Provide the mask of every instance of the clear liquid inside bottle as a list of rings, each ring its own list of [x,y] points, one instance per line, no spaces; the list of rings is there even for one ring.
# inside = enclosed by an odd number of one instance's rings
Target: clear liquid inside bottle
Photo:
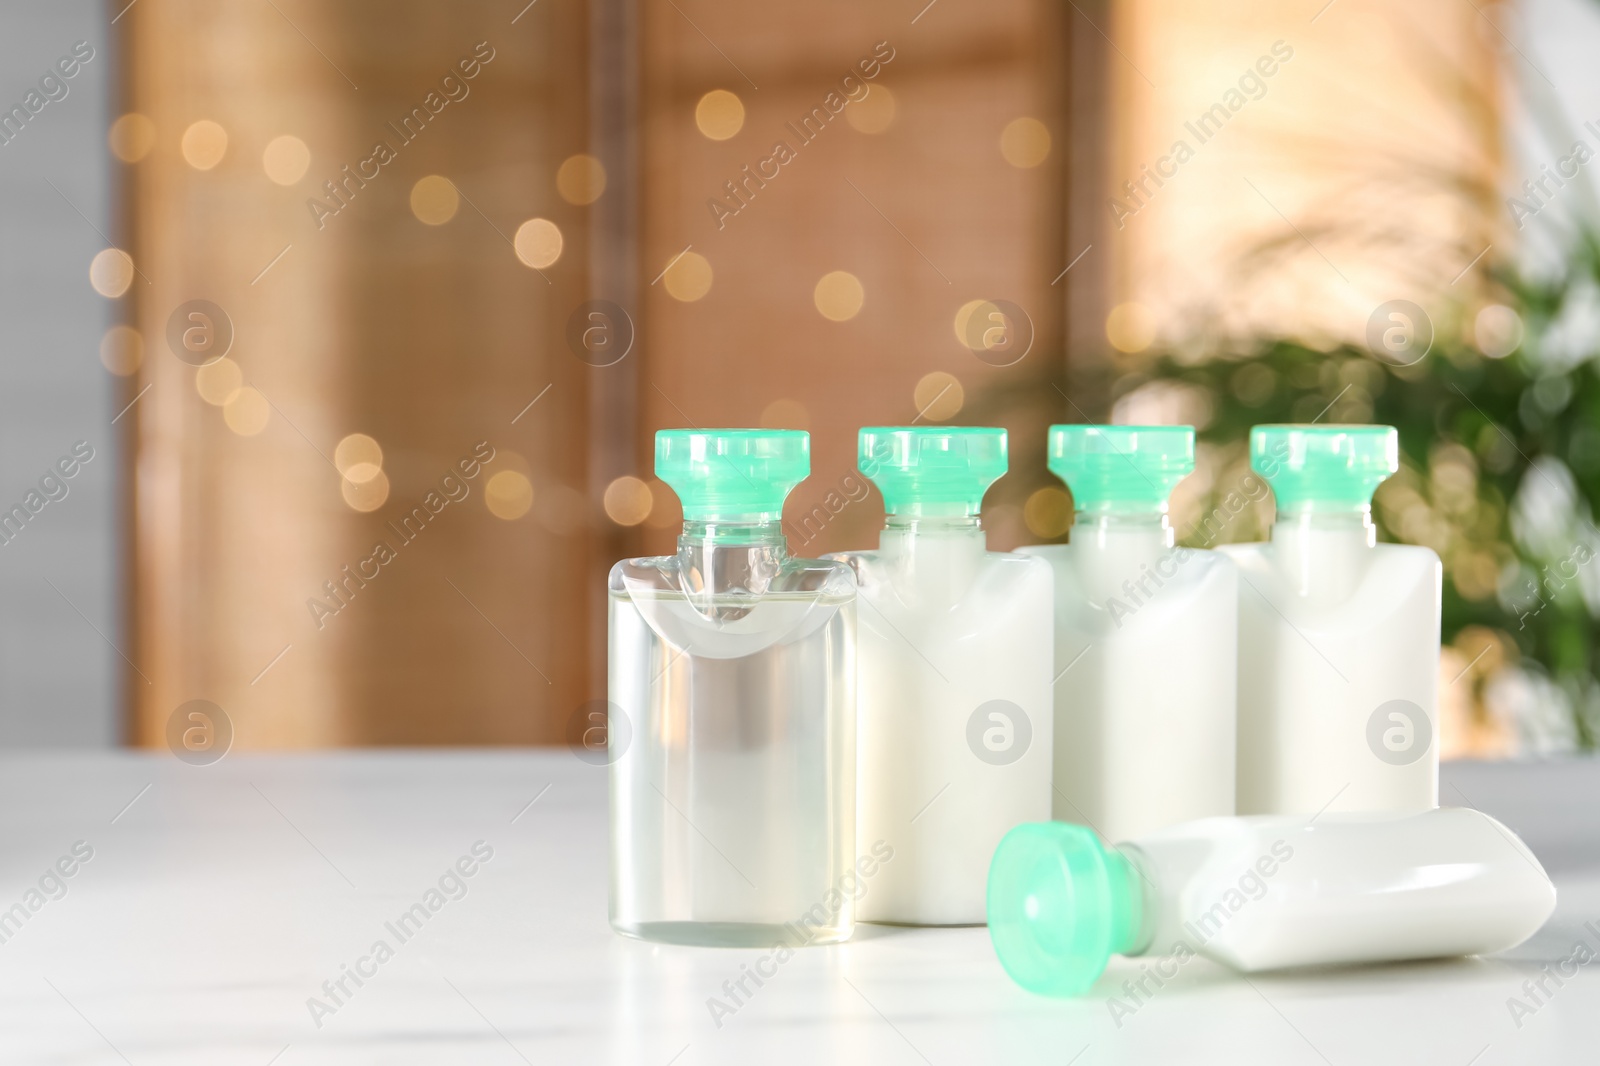
[[[777,523],[732,526],[689,522],[674,556],[626,560],[614,566],[609,581],[610,699],[630,728],[611,731],[612,743],[630,737],[611,765],[611,924],[625,935],[666,942],[734,946],[836,942],[848,938],[854,923],[853,901],[841,885],[854,860],[854,581],[841,564],[789,558]]]

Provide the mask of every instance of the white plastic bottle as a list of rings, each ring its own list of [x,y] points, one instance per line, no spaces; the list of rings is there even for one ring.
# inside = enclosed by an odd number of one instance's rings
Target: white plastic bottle
[[[1050,428],[1048,465],[1071,489],[1076,515],[1068,544],[1022,548],[1052,563],[1056,589],[1055,659],[1054,818],[1089,825],[1109,839],[1128,839],[1189,819],[1234,814],[1237,588],[1233,562],[1213,551],[1176,547],[1167,514],[1169,492],[1194,468],[1194,430],[1190,427],[1058,425]]]
[[[1471,808],[1438,808],[1414,814],[1339,814],[1206,819],[1110,848],[1082,827],[1053,823],[1018,827],[998,848],[989,879],[990,934],[1005,969],[1026,989],[1050,995],[1080,995],[1092,986],[1112,954],[1165,956],[1179,965],[1198,954],[1244,971],[1494,953],[1512,948],[1536,932],[1554,910],[1556,891],[1533,853],[1508,828]],[[1171,965],[1144,968],[1133,995],[1147,994],[1177,972]]]
[[[1225,546],[1239,568],[1238,811],[1244,814],[1422,810],[1438,804],[1437,677],[1440,647],[1441,563],[1427,547],[1376,543],[1369,502],[1377,485],[1398,470],[1398,436],[1391,426],[1255,426],[1250,437],[1251,465],[1273,488],[1278,512],[1269,543]]]
[[[1016,824],[1050,817],[1052,607],[1049,567],[1022,555],[987,552],[978,514],[983,493],[1007,468],[1006,431],[992,428],[915,427],[860,430],[860,468],[882,491],[888,516],[878,550],[836,555],[854,569],[858,582],[858,769],[856,838],[863,843],[883,841],[893,849],[893,862],[883,863],[856,905],[858,920],[935,925],[984,923],[986,872],[996,844]]]

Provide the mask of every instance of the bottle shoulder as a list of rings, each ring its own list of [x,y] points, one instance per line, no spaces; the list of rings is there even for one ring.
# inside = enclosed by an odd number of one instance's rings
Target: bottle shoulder
[[[1362,627],[1375,634],[1381,620],[1392,619],[1404,629],[1419,625],[1437,638],[1442,589],[1442,565],[1435,551],[1423,546],[1384,543],[1360,547],[1352,551],[1294,552],[1267,541],[1229,547],[1242,579],[1256,595],[1241,601],[1241,610],[1263,612],[1268,621],[1282,617],[1301,627]]]
[[[1050,565],[1043,559],[1018,552],[979,551],[960,557],[952,557],[937,551],[889,550],[879,548],[852,550],[828,554],[823,559],[845,567],[864,585],[892,579],[901,582],[920,582],[924,573],[940,585],[948,583],[948,574],[954,571],[968,572],[977,583],[1050,581]]]
[[[1154,570],[1165,583],[1198,584],[1235,579],[1238,568],[1236,557],[1218,550],[1177,545],[1150,554],[1141,552],[1126,554],[1087,549],[1069,543],[1031,546],[1018,550],[1051,565],[1059,579],[1102,582],[1113,574],[1119,579],[1137,579],[1144,573]]]
[[[813,594],[834,596],[853,592],[855,581],[849,565],[834,559],[806,559],[786,556],[778,564],[763,592],[778,594]],[[651,592],[680,593],[685,589],[683,561],[676,555],[627,558],[614,564],[608,575],[608,587],[612,593],[638,594]],[[688,584],[696,589],[701,584],[697,573]],[[728,591],[755,595],[743,587]]]
[[[1428,546],[1380,542],[1368,547],[1369,558],[1379,565],[1391,569],[1413,569],[1424,570],[1441,566],[1440,556]],[[1214,554],[1227,557],[1240,567],[1265,567],[1278,554],[1276,545],[1269,541],[1219,545]]]
[[[1414,560],[1417,566],[1442,566],[1440,557],[1434,549],[1423,545],[1417,545],[1390,543],[1380,543],[1375,546],[1375,550],[1384,552],[1397,559]]]
[[[608,574],[608,587],[613,591],[620,591],[631,586],[659,584],[663,587],[677,587],[677,558],[668,556],[624,558],[615,563]]]

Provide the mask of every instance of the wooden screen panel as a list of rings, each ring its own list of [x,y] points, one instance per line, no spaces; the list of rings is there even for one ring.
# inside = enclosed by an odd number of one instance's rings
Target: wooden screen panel
[[[180,0],[144,0],[120,21],[128,64],[125,109],[150,117],[156,148],[127,169],[130,246],[148,281],[129,294],[148,349],[127,421],[135,440],[135,637],[130,652],[138,740],[159,745],[172,710],[190,698],[212,699],[233,718],[240,747],[555,741],[568,712],[590,693],[583,669],[596,597],[588,584],[594,512],[586,492],[588,367],[566,350],[565,320],[587,292],[589,209],[563,202],[553,181],[561,160],[586,148],[586,10],[545,4],[517,15],[503,4],[214,5]],[[234,327],[231,358],[270,406],[260,432],[242,436],[196,389],[196,369],[170,352],[164,334],[175,308],[197,298],[222,306]],[[334,450],[349,433],[366,433],[382,444],[388,499],[368,514],[346,504]],[[461,501],[445,504],[410,543],[394,529],[481,440],[497,451]],[[540,275],[521,263],[509,243],[524,219],[551,219],[565,237],[562,255]],[[391,126],[428,97],[476,49],[480,69],[408,144]],[[449,178],[461,196],[453,218],[427,226],[411,210],[413,184],[431,173]],[[512,521],[493,516],[484,504],[490,475],[515,470],[534,487],[533,508]],[[372,155],[379,140],[395,150],[368,181],[344,185],[346,204],[318,224],[306,202]],[[262,170],[267,143],[289,133],[310,147],[310,169],[290,186],[275,185]],[[217,122],[229,136],[221,162],[203,171],[184,160],[184,131],[201,119]],[[346,578],[383,541],[395,552],[361,588]],[[315,618],[307,601],[337,604],[324,590],[330,580],[354,591],[333,615]]]
[[[1060,71],[1065,31],[1057,7],[1023,0],[973,7],[826,3],[799,17],[775,18],[771,9],[701,0],[642,9],[641,281],[643,361],[638,385],[643,427],[757,425],[764,417],[811,430],[814,474],[789,499],[791,547],[806,554],[874,545],[883,514],[875,496],[847,506],[819,528],[801,532],[801,522],[855,471],[858,426],[911,423],[919,413],[912,395],[919,380],[936,370],[958,378],[969,410],[978,410],[986,392],[1061,356],[1063,289],[1050,284],[1065,264]],[[1014,368],[990,367],[960,343],[953,324],[959,307],[977,299],[1010,300],[1027,311],[1036,334],[1032,353]],[[895,102],[895,118],[882,133],[864,133],[849,123],[849,104],[808,141],[800,123],[863,61],[876,60],[877,76],[866,84],[887,88]],[[1023,169],[1006,162],[999,145],[1008,122],[1033,117],[1051,130],[1055,144],[1041,165]],[[855,274],[865,291],[861,311],[846,322],[829,321],[814,307],[813,286],[833,270]],[[675,299],[656,275],[687,247],[711,264],[712,288],[693,303]],[[733,92],[744,104],[744,124],[733,137],[712,141],[696,127],[697,102],[714,89]],[[675,512],[668,499],[642,541],[653,551],[671,550]],[[748,182],[743,167],[767,173],[778,141],[794,152],[764,187]],[[1020,447],[1042,448],[1041,417],[1010,426]],[[715,199],[731,209],[725,182],[742,182],[744,204],[729,218],[707,205]],[[641,435],[638,466],[649,473],[648,432]]]

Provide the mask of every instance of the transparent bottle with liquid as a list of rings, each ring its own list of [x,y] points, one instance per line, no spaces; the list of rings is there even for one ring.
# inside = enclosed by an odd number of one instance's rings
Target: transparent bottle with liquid
[[[999,428],[877,427],[859,433],[859,468],[883,493],[887,518],[878,549],[832,555],[853,567],[859,586],[857,837],[892,847],[893,861],[881,865],[856,907],[859,920],[924,925],[983,924],[987,863],[1008,828],[1050,815],[1052,610],[1049,566],[1017,554],[988,552],[979,517],[982,495],[1008,468],[1006,432]]]
[[[1473,808],[1439,808],[1410,814],[1341,814],[1208,818],[1110,847],[1083,827],[1051,822],[1018,827],[1001,842],[991,867],[988,896],[990,937],[1006,972],[1029,991],[1056,996],[1082,995],[1092,987],[1114,954],[1162,956],[1177,963],[1141,967],[1141,978],[1123,985],[1147,996],[1197,954],[1245,972],[1276,969],[1491,954],[1520,945],[1543,925],[1555,908],[1556,890],[1532,851],[1504,825]]]
[[[1194,468],[1194,430],[1187,426],[1056,425],[1050,428],[1048,466],[1071,489],[1076,515],[1068,544],[1020,548],[1051,563],[1055,581],[1054,818],[1091,826],[1111,839],[1136,837],[1182,821],[1234,813],[1237,573],[1231,561],[1217,552],[1176,546],[1168,515],[1169,494]]]
[[[1271,486],[1278,508],[1269,543],[1224,546],[1239,569],[1238,812],[1248,814],[1421,810],[1438,805],[1437,678],[1440,650],[1442,563],[1429,547],[1377,543],[1369,509],[1375,487],[1398,470],[1397,430],[1386,426],[1263,425],[1251,429],[1251,467]]]
[[[664,430],[656,437],[656,473],[682,500],[685,520],[676,555],[619,561],[609,578],[609,700],[626,722],[610,728],[610,923],[624,935],[673,943],[769,947],[776,941],[826,943],[848,939],[855,921],[848,874],[855,859],[855,582],[841,563],[791,558],[781,526],[781,508],[789,491],[809,474],[809,436],[804,432],[756,430]]]

